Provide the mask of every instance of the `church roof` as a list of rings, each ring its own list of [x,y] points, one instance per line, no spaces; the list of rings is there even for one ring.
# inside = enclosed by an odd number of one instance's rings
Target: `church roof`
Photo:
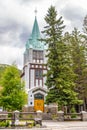
[[[41,39],[40,32],[37,20],[36,15],[35,18],[32,31],[31,35],[28,40],[26,44],[26,49],[32,48],[38,50],[36,49],[40,50],[44,50],[44,43],[39,40]]]

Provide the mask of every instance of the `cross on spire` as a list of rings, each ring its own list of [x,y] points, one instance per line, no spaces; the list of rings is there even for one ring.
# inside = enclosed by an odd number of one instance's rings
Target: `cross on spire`
[[[37,9],[35,9],[35,17],[37,14]]]

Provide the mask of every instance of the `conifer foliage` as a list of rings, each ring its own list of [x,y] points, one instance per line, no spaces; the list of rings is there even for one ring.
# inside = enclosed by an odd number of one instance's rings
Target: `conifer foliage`
[[[59,104],[58,105],[62,106],[63,105],[69,105],[77,103],[78,99],[77,98],[77,93],[74,92],[74,78],[75,76],[72,70],[71,63],[72,65],[72,62],[70,58],[68,48],[66,44],[64,43],[62,34],[65,27],[63,23],[62,17],[61,16],[58,20],[57,17],[57,11],[56,11],[54,6],[52,6],[48,9],[47,16],[46,14],[45,19],[47,26],[44,27],[44,31],[43,32],[45,36],[45,39],[42,40],[47,44],[48,48],[47,51],[47,55],[46,55],[48,59],[47,64],[48,70],[46,76],[47,77],[46,84],[49,90],[46,99],[46,103],[51,103],[55,102]]]
[[[74,29],[71,34],[69,34],[68,40],[70,47],[71,45],[70,49],[71,53],[70,52],[73,61],[72,68],[73,66],[73,70],[76,75],[75,81],[74,81],[76,86],[75,89],[76,92],[78,92],[78,95],[79,99],[83,100],[84,106],[85,106],[85,100],[87,97],[87,46],[86,48],[87,44],[85,38],[85,37],[80,31],[79,32],[77,28],[74,28]],[[85,111],[85,107],[84,108]]]

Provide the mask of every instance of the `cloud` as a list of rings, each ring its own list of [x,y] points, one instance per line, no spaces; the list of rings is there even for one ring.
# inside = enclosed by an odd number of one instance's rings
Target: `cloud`
[[[10,24],[10,26],[3,25],[5,26],[1,27],[0,28],[0,45],[5,46],[6,45],[11,46],[15,46],[20,47],[20,45],[23,46],[23,42],[25,42],[22,37],[22,40],[20,36],[23,32],[24,34],[23,30],[24,32],[23,26],[21,29],[21,26],[19,26],[13,23],[14,24]],[[26,33],[26,28],[25,31]]]
[[[39,1],[33,0],[34,1],[30,0],[18,0],[21,1],[19,2],[23,4],[26,3],[24,4],[28,3],[32,3],[33,1],[33,3],[42,2],[42,0],[37,0]]]
[[[45,21],[44,18],[47,13],[48,8],[52,5],[56,6],[59,16],[63,15],[64,22],[67,27],[66,26],[66,30],[73,30],[71,29],[75,26],[81,29],[82,25],[82,21],[87,12],[87,6],[86,8],[87,2],[84,0],[79,0],[79,2],[75,0],[71,1],[73,0],[0,0],[0,63],[10,63],[10,64],[15,61],[17,62],[18,66],[23,66],[22,58],[23,56],[23,51],[25,47],[26,42],[29,37],[31,33],[34,21],[35,15],[34,11],[36,7],[38,12],[37,14],[37,18],[40,30],[41,31],[42,31],[45,25]]]
[[[5,3],[4,1],[0,1],[0,38],[1,40],[0,44],[2,45],[15,46],[19,47],[23,45],[24,47],[25,43],[23,42],[26,42],[29,37],[30,34],[32,30],[34,19],[35,14],[34,13],[35,7],[37,7],[38,11],[37,18],[39,22],[40,30],[42,30],[44,22],[44,19],[42,14],[46,14],[46,10],[47,10],[49,5],[48,6],[48,2],[50,4],[53,3],[54,0],[50,1],[51,0],[46,1],[48,0],[35,1],[35,0],[32,1],[28,0],[5,0]],[[44,7],[43,9],[40,5],[43,5]],[[23,4],[23,3],[27,3],[28,4]],[[21,3],[22,1],[22,5]]]
[[[7,64],[11,64],[15,61],[19,68],[22,68],[23,60],[23,55],[24,49],[22,48],[17,48],[8,46],[4,46],[6,47],[0,45],[0,53],[3,55],[0,55],[0,63],[4,64],[2,63]]]
[[[87,12],[87,10],[86,6],[84,6],[83,2],[84,4],[84,0],[79,0],[79,2],[74,0],[72,1],[73,0],[68,0],[62,5],[61,6],[60,13],[63,17],[66,25],[67,27],[66,26],[67,29],[66,30],[70,31],[75,27],[76,27],[80,30],[82,30],[83,20]],[[87,3],[86,1],[85,4]]]
[[[68,7],[68,4],[62,11],[62,12],[64,15],[64,16],[66,19],[72,21],[70,22],[81,20],[83,18],[83,14],[86,14],[84,13],[85,11],[78,7],[73,6],[75,7],[71,6]],[[75,11],[74,12],[74,10],[75,10]],[[77,11],[76,12],[76,10],[77,10]]]
[[[68,6],[68,5],[62,10],[61,14],[62,14],[64,18],[67,23],[67,26],[69,26],[69,23],[71,27],[69,28],[72,29],[75,27],[79,28],[81,30],[83,22],[83,21],[85,14],[85,10],[81,8],[74,6]]]

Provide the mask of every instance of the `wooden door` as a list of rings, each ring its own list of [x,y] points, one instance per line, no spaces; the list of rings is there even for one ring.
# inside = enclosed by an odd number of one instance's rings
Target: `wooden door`
[[[41,94],[39,93],[35,95],[34,98],[34,110],[37,111],[39,110],[43,112],[44,110],[44,96]]]
[[[44,110],[44,100],[36,99],[38,100],[34,100],[34,110],[37,111],[39,110],[43,112]]]

